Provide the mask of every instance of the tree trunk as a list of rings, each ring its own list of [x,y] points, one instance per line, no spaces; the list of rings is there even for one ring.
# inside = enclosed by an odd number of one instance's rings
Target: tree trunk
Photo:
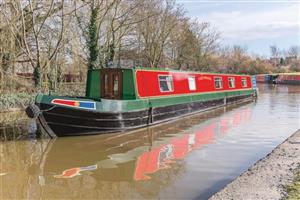
[[[33,73],[35,86],[39,91],[41,88],[41,70],[40,65],[37,65],[34,69],[34,71]]]
[[[88,27],[88,46],[89,52],[88,65],[88,69],[95,69],[99,51],[98,50],[98,46],[97,27],[97,19],[99,7],[97,7],[95,8],[92,4],[92,11],[89,24]]]

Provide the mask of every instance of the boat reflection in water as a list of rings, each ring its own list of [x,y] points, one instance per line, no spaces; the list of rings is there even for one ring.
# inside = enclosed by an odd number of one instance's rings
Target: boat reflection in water
[[[78,137],[60,138],[56,140],[20,141],[21,145],[17,147],[11,143],[1,143],[3,151],[11,151],[1,155],[10,155],[10,158],[0,158],[7,161],[3,165],[0,178],[3,182],[2,198],[106,198],[155,198],[163,187],[170,184],[174,178],[185,172],[183,159],[194,150],[204,148],[226,134],[230,133],[230,129],[245,123],[251,119],[251,110],[248,106],[222,115],[225,110],[218,110],[211,113],[196,115],[166,124],[129,133],[101,135],[84,137]],[[221,115],[218,119],[214,117]]]
[[[80,172],[84,171],[88,171],[95,170],[97,169],[97,165],[90,165],[92,166],[80,167],[79,167],[68,169],[62,172],[62,174],[58,175],[54,175],[55,178],[71,178],[77,176],[77,175],[81,175]]]

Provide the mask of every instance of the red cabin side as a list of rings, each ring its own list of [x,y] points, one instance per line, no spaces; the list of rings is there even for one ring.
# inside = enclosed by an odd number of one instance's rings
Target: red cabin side
[[[136,78],[138,95],[143,98],[144,97],[164,96],[168,95],[172,95],[189,94],[207,92],[227,91],[234,90],[250,89],[252,88],[250,76],[244,75],[245,76],[239,75],[235,75],[213,74],[200,73],[180,72],[168,71],[136,70]],[[173,91],[167,91],[161,92],[159,82],[159,77],[164,75],[168,75],[172,77],[173,83]],[[195,77],[195,81],[196,89],[194,90],[190,90],[188,77]],[[222,80],[222,88],[215,88],[214,79],[220,77]],[[235,87],[229,89],[229,78],[231,77],[235,79]],[[242,78],[246,78],[247,85],[246,87],[242,87]]]

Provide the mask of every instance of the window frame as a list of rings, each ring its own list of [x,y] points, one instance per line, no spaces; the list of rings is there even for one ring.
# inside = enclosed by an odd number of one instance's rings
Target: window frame
[[[158,77],[158,84],[160,92],[164,93],[173,92],[174,92],[174,85],[173,76],[169,74],[165,75],[166,74],[159,74]],[[160,79],[160,77],[171,77],[172,88],[171,89],[173,90],[163,91],[161,90]],[[167,80],[166,82],[168,82]]]
[[[214,79],[214,88],[217,89],[223,89],[223,81],[222,77],[218,76],[215,76]],[[222,87],[218,88],[216,86],[216,79],[220,79],[221,81],[220,80],[221,85],[220,86]]]
[[[191,75],[189,75],[187,79],[188,81],[189,91],[196,91],[197,90],[196,77]],[[191,87],[190,82],[190,78],[192,78],[194,82],[194,86],[193,84],[194,88],[195,89],[191,89],[190,85]]]
[[[228,77],[228,87],[231,88],[235,88],[236,86],[235,81],[235,77]],[[233,85],[234,86],[230,87],[230,83],[231,81],[229,80],[233,80]]]
[[[247,78],[245,77],[243,77],[241,78],[242,88],[247,88],[248,87]],[[243,84],[244,82],[245,84],[246,85]]]

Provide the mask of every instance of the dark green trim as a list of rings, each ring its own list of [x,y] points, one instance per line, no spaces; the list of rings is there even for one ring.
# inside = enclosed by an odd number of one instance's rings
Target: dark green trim
[[[87,74],[86,85],[85,96],[89,96],[90,92],[90,88],[91,82],[90,83],[91,77],[91,71],[89,70],[88,69]]]
[[[136,99],[135,85],[134,78],[134,74],[132,69],[123,69],[122,72],[123,79],[122,88],[122,99],[125,100],[131,100]]]
[[[96,70],[88,70],[87,78],[86,91],[86,97],[91,98],[100,98],[101,96],[101,84],[100,75],[101,71],[98,69]]]
[[[206,93],[191,95],[173,96],[169,97],[151,98],[150,97],[149,101],[152,107],[160,107],[172,105],[187,103],[193,102],[204,101],[212,100],[216,99],[220,99],[236,96],[244,95],[253,94],[253,90],[240,90],[240,91],[220,92]]]

